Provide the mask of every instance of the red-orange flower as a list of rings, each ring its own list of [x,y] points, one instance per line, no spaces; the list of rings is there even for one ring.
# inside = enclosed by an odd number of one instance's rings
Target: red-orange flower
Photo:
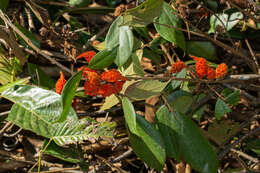
[[[86,81],[84,86],[85,94],[92,96],[96,96],[99,94],[97,93],[100,87],[101,83],[101,79],[99,75],[96,71],[85,71],[85,73]]]
[[[86,81],[84,86],[84,90],[86,95],[95,96],[99,95],[98,94],[98,92],[100,85],[96,85],[95,83],[92,83],[88,81]]]
[[[207,71],[208,67],[207,68],[206,60],[203,58],[194,57],[195,62],[196,60],[195,69],[199,77],[202,78],[206,75],[207,75]]]
[[[105,84],[101,85],[100,90],[99,88],[98,94],[102,95],[104,97],[111,96],[109,95],[116,94],[118,92],[116,88],[113,84],[107,83],[109,84]]]
[[[172,65],[171,69],[171,73],[176,73],[180,72],[183,68],[186,68],[186,66],[183,61],[178,61]]]
[[[56,93],[61,94],[64,86],[66,82],[64,75],[61,71],[60,73],[60,77],[57,82],[56,85]]]
[[[215,79],[216,75],[214,68],[213,70],[209,65],[207,68],[207,78],[211,80],[214,79]]]
[[[77,59],[82,58],[84,57],[88,63],[90,62],[92,58],[96,55],[96,52],[92,51],[87,51],[83,53],[78,56]]]
[[[223,64],[218,65],[216,69],[216,78],[222,78],[227,74],[228,70],[228,68],[226,64],[225,63],[221,63]]]
[[[126,81],[126,78],[122,76],[120,72],[115,69],[113,69],[103,72],[101,76],[102,80],[104,80],[108,82],[124,81]]]

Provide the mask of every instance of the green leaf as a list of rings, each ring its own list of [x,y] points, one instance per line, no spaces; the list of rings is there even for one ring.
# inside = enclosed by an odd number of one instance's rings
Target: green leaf
[[[163,142],[162,137],[152,124],[145,120],[144,118],[137,114],[136,117],[136,127],[138,134],[139,135],[137,135],[130,133],[130,137],[129,138],[131,146],[138,157],[139,157],[150,166],[158,170],[162,170],[166,159],[165,146]]]
[[[204,112],[208,106],[208,104],[205,104],[203,105],[196,110],[195,111],[192,116],[193,118],[199,122],[200,122],[200,120]],[[197,104],[207,95],[203,93],[201,94],[200,94],[196,100],[196,103],[194,104]],[[193,98],[198,96],[195,96],[197,95],[193,96]]]
[[[8,120],[25,129],[33,131],[38,134],[48,138],[52,136],[53,132],[55,132],[57,128],[53,123],[53,122],[57,121],[62,111],[62,103],[61,96],[52,91],[45,90],[34,86],[26,85],[17,85],[4,91],[1,96],[15,103],[11,108],[11,112],[8,117]],[[77,117],[71,114],[73,122],[77,121]]]
[[[27,63],[28,71],[29,74],[32,75],[32,79],[34,83],[34,84],[44,87],[48,87],[46,88],[51,89],[55,87],[55,81],[44,72],[40,67],[35,64],[29,63]]]
[[[144,100],[152,96],[155,96],[160,95],[160,94],[167,85],[168,85],[169,81],[167,82],[161,82],[157,80],[144,80],[136,82],[131,85],[126,89],[125,94],[131,98],[137,100]]]
[[[142,49],[138,49],[140,50],[135,51],[135,53],[132,53],[131,57],[132,59],[132,63],[131,61],[130,65],[126,64],[124,65],[128,65],[126,69],[122,70],[122,74],[125,76],[144,76],[144,71],[142,67],[140,62],[142,58],[143,53]]]
[[[216,49],[214,45],[210,42],[206,41],[188,41],[187,44],[187,51],[188,53],[198,57],[203,57],[208,60],[215,60],[217,57],[216,53]]]
[[[189,110],[193,102],[193,100],[192,95],[188,92],[182,90],[178,90],[174,92],[167,96],[167,99],[169,103],[174,109],[175,110],[184,114]]]
[[[184,50],[186,49],[185,43],[185,39],[183,34],[182,31],[177,30],[174,28],[173,27],[177,27],[180,28],[182,27],[181,20],[175,15],[176,11],[169,5],[165,2],[163,4],[163,9],[159,18],[155,20],[156,22],[154,25],[156,29],[157,32],[165,39],[175,44]],[[167,25],[169,26],[164,26]],[[172,27],[170,26],[174,26]]]
[[[118,98],[113,94],[114,95],[109,96],[105,98],[105,101],[98,112],[99,112],[109,109],[114,106],[118,104],[120,102]]]
[[[45,154],[48,154],[65,161],[73,163],[79,163],[80,161],[79,157],[80,159],[79,151],[76,150],[75,146],[73,147],[66,148],[58,146],[55,142],[51,141],[48,146],[44,151]],[[49,142],[48,140],[44,140],[44,142],[42,146],[42,149],[44,149],[48,143]]]
[[[131,102],[127,97],[123,97],[122,101],[122,105],[125,119],[126,123],[129,128],[130,132],[134,134],[138,134],[136,128],[136,114],[133,106]]]
[[[174,90],[180,86],[183,82],[184,81],[179,80],[181,81],[175,80],[174,79],[171,83],[172,89]],[[184,69],[182,71],[176,74],[176,78],[185,78],[186,76],[186,71],[188,70]]]
[[[61,94],[63,107],[63,110],[60,117],[58,121],[61,122],[65,121],[71,108],[71,106],[73,99],[75,95],[75,93],[81,79],[82,74],[83,70],[81,70],[72,76],[65,84]]]
[[[240,92],[241,91],[237,90],[233,92],[226,97],[226,102],[233,105],[237,105],[240,100]]]
[[[121,26],[119,29],[119,43],[118,52],[117,56],[115,60],[115,63],[120,67],[127,62],[128,58],[131,56],[133,48],[134,43],[134,39],[133,34],[129,26]]]
[[[29,38],[32,43],[33,44],[38,48],[40,49],[40,43],[38,39],[37,41],[37,39],[32,33],[22,26],[18,24],[15,24],[15,25],[23,34]],[[23,39],[23,38],[18,35],[17,38],[18,36],[18,38],[24,46],[31,48]]]
[[[0,93],[1,93],[6,90],[15,86],[16,85],[26,84],[29,83],[30,79],[31,78],[21,78],[23,79],[19,79],[13,82],[5,84],[6,85],[0,86]]]
[[[218,160],[216,154],[211,145],[205,137],[200,129],[201,128],[198,128],[196,124],[186,116],[178,112],[173,112],[172,111],[171,116],[173,116],[173,126],[171,126],[177,135],[177,140],[180,147],[181,158],[185,161],[191,165],[191,167],[199,172],[204,173],[213,173],[217,172],[218,164]]]
[[[209,33],[213,33],[217,31],[217,33],[219,29],[217,30],[216,28],[222,28],[223,32],[225,32],[224,28],[225,29],[228,31],[232,29],[235,25],[239,23],[239,21],[243,19],[243,14],[240,12],[235,12],[231,14],[230,15],[225,13],[217,14],[212,15],[210,18],[210,28],[208,32]]]
[[[44,137],[53,139],[57,145],[61,146],[67,144],[75,143],[92,138],[96,138],[102,135],[110,135],[112,130],[113,130],[112,125],[108,124],[99,125],[95,124],[91,124],[86,128],[87,123],[85,119],[79,122],[75,111],[71,108],[66,120],[61,123],[57,122],[63,110],[62,101],[61,95],[54,92],[37,87],[28,85],[17,85],[4,91],[1,96],[15,103],[12,107],[7,119],[9,121],[24,129],[29,130],[35,133]]]
[[[144,2],[135,8],[134,8],[127,10],[126,11],[123,16],[123,24],[137,27],[143,27],[151,23],[154,19],[154,18],[159,16],[162,9],[162,6],[164,1],[162,0],[147,0]]]
[[[91,0],[69,0],[69,4],[73,6],[82,7],[86,6],[90,4]]]
[[[0,3],[0,9],[4,12],[5,12],[8,6],[9,2],[9,0],[1,0]]]
[[[170,113],[168,109],[165,105],[164,105],[160,107],[156,113],[156,121],[155,121],[161,135],[165,144],[166,149],[166,153],[168,157],[174,158],[178,160],[180,160],[180,150],[178,145],[177,136],[176,132],[173,130],[174,122],[174,117]]]
[[[12,71],[13,68],[11,62],[2,55],[0,55],[0,84],[4,85],[10,82],[11,82],[12,78],[13,77],[14,77],[12,73],[13,69]]]
[[[218,121],[219,120],[220,120],[223,115],[232,111],[228,105],[222,100],[219,98],[218,99],[215,106],[215,115]]]
[[[89,63],[88,67],[92,69],[95,69],[102,70],[107,67],[111,65],[115,59],[116,57],[117,52],[117,48],[113,48],[112,50],[105,49],[99,52],[93,57]]]
[[[120,29],[119,29],[122,24],[123,20],[122,16],[119,16],[112,24],[109,29],[107,34],[105,40],[106,49],[111,50],[119,45],[119,37]]]

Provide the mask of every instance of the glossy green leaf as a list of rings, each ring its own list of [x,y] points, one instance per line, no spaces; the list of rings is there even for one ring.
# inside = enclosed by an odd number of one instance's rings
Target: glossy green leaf
[[[172,111],[171,116],[173,116],[173,129],[171,130],[175,131],[177,138],[178,143],[180,147],[181,158],[185,161],[191,165],[191,167],[199,172],[204,173],[215,173],[217,172],[218,164],[218,160],[216,154],[211,145],[205,137],[199,127],[191,120],[186,116],[178,112],[173,112]]]
[[[218,99],[215,106],[215,115],[218,120],[220,120],[222,116],[226,114],[227,113],[228,113],[232,111],[228,105],[222,100],[219,98]]]
[[[58,121],[61,122],[65,121],[71,108],[72,102],[75,95],[75,93],[81,79],[83,70],[81,70],[75,74],[66,82],[64,86],[61,94],[63,107],[63,110],[60,117]]]
[[[119,43],[118,52],[117,56],[115,60],[115,63],[120,67],[126,63],[128,59],[131,55],[133,50],[134,40],[133,34],[129,26],[121,26],[119,29]]]
[[[27,78],[25,78],[19,79],[13,82],[5,84],[6,85],[0,86],[0,93],[1,93],[6,90],[15,86],[16,85],[26,84],[29,83],[30,79],[29,77]]]
[[[129,139],[130,141],[131,146],[138,157],[139,157],[150,166],[158,170],[162,170],[163,169],[166,158],[165,147],[162,137],[152,124],[145,120],[144,118],[137,114],[136,117],[136,127],[138,134],[139,135],[137,135],[130,133]]]
[[[65,161],[73,163],[79,163],[80,161],[79,150],[78,152],[74,145],[74,147],[72,147],[66,148],[58,146],[55,142],[51,141],[49,144],[48,143],[50,141],[46,140],[45,140],[42,146],[42,149],[45,149],[44,151],[44,154],[48,154]],[[48,147],[46,149],[45,148],[47,144],[48,144]]]
[[[32,33],[22,26],[18,24],[15,24],[15,25],[23,34],[29,38],[32,43],[33,44],[38,48],[40,48],[40,43],[38,39],[37,41],[37,39]],[[23,38],[18,35],[18,38],[24,46],[30,47],[23,39]]]
[[[122,24],[123,20],[122,16],[119,16],[111,25],[107,34],[105,40],[106,49],[111,50],[119,45],[119,34],[120,29],[119,29]]]
[[[116,57],[117,52],[117,48],[113,48],[112,50],[105,49],[99,52],[93,57],[89,63],[88,67],[92,69],[95,69],[102,70],[107,67],[111,65],[114,61]]]
[[[48,87],[46,88],[51,89],[55,87],[55,81],[44,72],[40,67],[35,64],[29,63],[27,63],[28,71],[28,72],[32,77],[33,82],[36,86],[37,85],[44,87]]]
[[[165,2],[163,4],[163,8],[159,18],[155,20],[155,21],[154,25],[158,33],[165,39],[175,44],[184,50],[186,49],[185,40],[184,36],[182,32],[182,31],[177,30],[174,28],[172,27],[176,27],[180,28],[182,27],[181,20],[175,15],[176,11],[169,5]],[[169,26],[164,26],[167,25]]]
[[[135,110],[131,102],[127,97],[123,97],[122,101],[122,105],[125,119],[126,123],[129,128],[130,132],[134,134],[138,134],[136,128],[136,115]]]
[[[190,54],[198,57],[202,57],[208,60],[215,60],[217,57],[216,53],[216,49],[214,45],[210,42],[206,41],[188,41],[186,46],[188,54]]]
[[[92,138],[96,138],[110,133],[106,133],[105,134],[106,130],[110,131],[114,130],[110,126],[106,125],[99,125],[91,124],[86,127],[87,123],[85,119],[79,122],[75,111],[71,108],[66,120],[61,123],[57,122],[63,110],[62,101],[61,95],[58,94],[52,91],[46,90],[35,86],[25,85],[17,85],[4,91],[1,96],[15,103],[12,107],[7,119],[9,121],[24,129],[32,131],[35,133],[44,137],[53,139],[57,145],[62,146],[62,145],[75,143]]]
[[[163,90],[168,84],[170,82],[161,82],[157,80],[144,80],[136,82],[131,85],[126,89],[125,94],[131,98],[137,100],[144,100],[152,96],[155,96],[160,95],[160,94]]]
[[[174,90],[180,86],[183,82],[184,81],[178,80],[180,81],[176,80],[173,80],[171,83],[172,89]],[[188,70],[184,69],[182,71],[176,74],[176,78],[185,78],[186,77],[186,73],[187,71]]]
[[[210,18],[210,28],[208,32],[208,33],[212,33],[217,32],[220,30],[215,28],[222,28],[223,32],[225,32],[225,28],[228,32],[230,30],[243,19],[243,14],[240,12],[235,12],[231,14],[230,15],[225,13],[217,14],[212,15]]]
[[[180,146],[178,146],[177,135],[175,131],[173,130],[174,122],[174,117],[170,113],[168,109],[165,105],[164,105],[160,107],[156,113],[156,124],[162,137],[165,144],[166,151],[166,155],[172,158],[174,158],[178,160],[180,159]]]
[[[159,16],[161,12],[163,3],[165,1],[161,0],[147,0],[144,2],[135,8],[134,8],[127,10],[126,11],[123,16],[123,24],[137,27],[143,27],[151,23],[154,19],[154,18]]]

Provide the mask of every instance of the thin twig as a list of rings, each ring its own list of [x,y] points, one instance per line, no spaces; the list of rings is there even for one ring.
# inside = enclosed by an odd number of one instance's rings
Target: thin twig
[[[243,157],[255,163],[259,164],[260,162],[258,159],[251,156],[241,151],[236,150],[232,148],[230,150],[235,153],[238,154],[238,155]]]
[[[190,82],[205,83],[209,84],[226,83],[238,83],[243,82],[250,79],[247,78],[243,79],[235,79],[231,78],[227,79],[215,80],[197,79],[183,78],[178,78],[173,76],[171,77],[154,76],[138,77],[131,77],[125,76],[127,79],[132,80],[165,80],[165,81],[169,80],[173,80],[186,81]],[[256,79],[254,80],[260,79],[260,75],[259,75],[256,77],[252,79]]]
[[[116,158],[111,161],[111,163],[115,163],[129,156],[134,152],[132,151],[134,150],[130,149],[129,150],[120,155]],[[100,166],[96,169],[89,171],[89,173],[95,173],[97,170],[97,172],[105,168],[106,166],[107,165],[102,165]]]
[[[258,67],[259,67],[259,65],[256,57],[255,54],[252,49],[250,44],[249,43],[248,39],[245,39],[245,41],[247,45],[247,46],[249,49],[251,55],[255,63],[254,66],[255,64],[255,70],[257,73],[258,75],[260,72],[260,71]]]
[[[231,144],[228,145],[223,151],[218,154],[218,159],[220,160],[233,148],[238,144],[240,143],[249,137],[255,134],[260,131],[260,126],[256,128],[252,131],[251,131],[243,136],[242,137]]]

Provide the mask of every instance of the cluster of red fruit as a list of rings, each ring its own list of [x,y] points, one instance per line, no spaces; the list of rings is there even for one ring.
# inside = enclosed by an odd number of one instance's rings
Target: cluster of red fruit
[[[100,74],[98,71],[91,69],[88,67],[82,67],[77,70],[79,71],[83,69],[83,73],[82,75],[86,80],[84,87],[85,93],[87,95],[94,96],[101,95],[102,97],[106,97],[115,94],[119,93],[122,89],[124,82],[125,84],[126,78],[122,76],[120,72],[115,69],[110,69],[112,70],[105,71]],[[65,85],[66,81],[62,72],[59,80],[57,81],[56,86],[56,92],[60,94],[62,91],[63,86]],[[77,59],[81,58],[85,58],[89,64],[90,60],[97,54],[93,51],[88,51],[84,53],[77,57]]]
[[[216,70],[215,70],[209,66],[204,58],[199,57],[191,56],[196,62],[195,66],[195,70],[198,76],[198,77],[202,79],[202,78],[206,77],[211,80],[213,79],[217,79],[222,78],[227,74],[228,70],[228,69],[227,65],[223,63],[217,66]],[[182,69],[187,67],[184,63],[183,61],[179,61],[175,63],[174,63],[171,68],[171,72],[174,73],[180,72]]]

